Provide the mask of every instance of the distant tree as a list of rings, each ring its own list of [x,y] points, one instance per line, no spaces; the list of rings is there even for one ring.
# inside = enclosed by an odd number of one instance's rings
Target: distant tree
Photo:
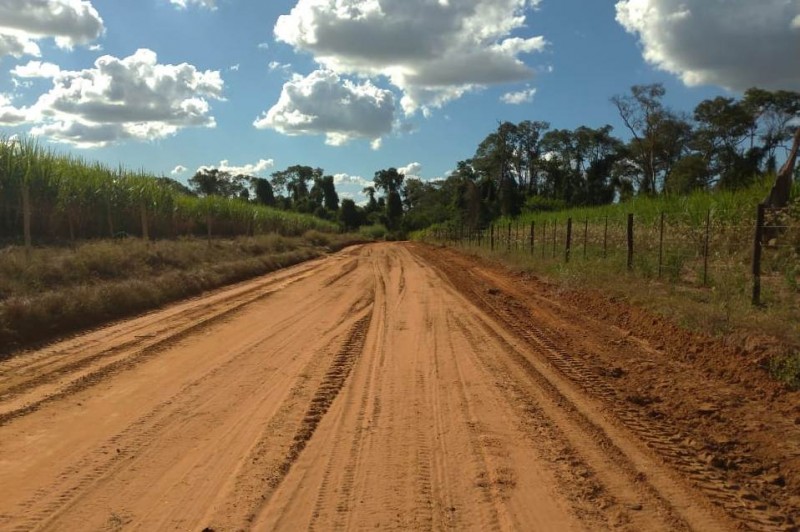
[[[800,116],[800,93],[786,90],[770,91],[756,88],[752,88],[746,91],[742,104],[752,114],[756,121],[757,127],[751,135],[751,147],[755,149],[755,137],[758,136],[762,143],[761,152],[765,172],[774,172],[777,166],[776,153],[777,149],[785,145],[792,137],[794,129],[793,125]]]
[[[200,170],[188,181],[195,193],[201,196],[220,196],[229,198],[240,197],[246,188],[245,184],[246,178],[241,175],[232,175],[228,172],[220,170],[216,168],[204,168]]]
[[[312,212],[316,207],[313,203],[309,201],[309,183],[314,182],[316,178],[321,178],[323,174],[323,170],[319,168],[313,168],[309,166],[297,165],[293,165],[284,170],[273,173],[271,182],[274,191],[281,195],[287,194],[291,201],[291,208],[299,212]]]
[[[368,202],[365,211],[368,213],[376,212],[378,209],[378,203],[376,200],[376,191],[375,187],[371,186],[363,187],[362,193],[368,196]]]
[[[254,190],[255,197],[255,201],[260,204],[268,206],[275,206],[276,201],[273,188],[269,181],[265,178],[253,177],[251,180],[251,184]]]
[[[393,191],[398,192],[400,191],[404,181],[404,174],[400,173],[396,168],[390,168],[375,172],[374,178],[375,188],[379,190],[383,190],[386,194]]]
[[[328,175],[323,177],[314,184],[319,187],[323,196],[323,207],[329,211],[337,211],[339,208],[339,197],[337,193],[333,176]]]
[[[710,180],[710,175],[709,166],[705,156],[697,153],[686,156],[680,159],[673,168],[665,183],[664,189],[666,193],[679,195],[688,194],[696,190],[706,188]]]
[[[352,230],[356,229],[363,224],[363,214],[352,199],[346,198],[341,201],[341,206],[339,210],[339,220],[345,230]]]
[[[497,130],[486,137],[479,145],[472,159],[472,165],[477,172],[484,177],[493,181],[495,194],[493,199],[499,202],[499,211],[504,215],[517,215],[520,211],[523,197],[520,190],[515,169],[515,161],[517,157],[515,141],[518,137],[518,128],[514,123],[504,122],[498,125]]]
[[[403,202],[401,194],[405,176],[395,168],[390,168],[377,171],[374,176],[375,188],[384,192],[385,196],[380,199],[384,201],[385,209],[385,222],[387,227],[391,230],[395,230],[399,229],[402,221],[403,213]],[[379,199],[379,208],[381,202]]]
[[[654,194],[660,190],[664,181],[674,165],[686,152],[691,134],[691,127],[687,121],[664,106],[662,100],[665,94],[663,84],[633,85],[630,95],[619,95],[612,97],[611,101],[616,106],[624,124],[633,135],[628,147],[629,163],[639,166],[635,177],[638,190],[640,194]]]
[[[520,188],[527,195],[538,194],[539,179],[542,162],[542,150],[541,139],[543,135],[550,127],[549,122],[535,121],[523,121],[516,125],[513,131],[511,141],[515,147],[512,157],[512,163],[514,167],[514,172]]]

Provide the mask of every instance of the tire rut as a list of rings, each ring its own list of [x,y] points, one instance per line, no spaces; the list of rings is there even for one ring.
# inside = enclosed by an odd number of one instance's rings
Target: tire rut
[[[554,339],[552,333],[526,316],[520,316],[520,308],[506,301],[512,297],[506,293],[496,294],[491,298],[473,292],[500,322],[529,344],[537,347],[560,372],[594,397],[602,399],[613,411],[622,424],[637,435],[651,449],[665,458],[695,484],[715,505],[719,506],[736,519],[757,530],[776,531],[786,530],[787,517],[776,513],[777,505],[755,493],[741,490],[740,484],[719,468],[699,458],[695,449],[682,443],[691,439],[689,434],[684,433],[666,419],[660,419],[656,422],[642,414],[642,409],[634,406],[636,398],[623,398],[591,369]]]
[[[130,341],[62,366],[58,370],[35,377],[30,380],[10,388],[0,396],[0,406],[32,390],[55,381],[62,376],[81,371],[96,362],[114,355],[121,355],[121,357],[75,379],[55,392],[21,406],[0,413],[0,427],[17,418],[31,414],[49,403],[61,400],[91,387],[120,372],[132,369],[180,341],[188,337],[231,317],[248,306],[274,294],[275,292],[303,279],[304,271],[289,280],[282,279],[283,285],[277,289],[264,291],[265,286],[260,286],[199,309],[193,308],[172,318],[158,332],[151,335],[137,337]],[[209,309],[225,305],[221,310],[209,314]],[[166,336],[157,337],[162,331],[167,331]],[[277,282],[269,282],[266,287],[270,287]]]

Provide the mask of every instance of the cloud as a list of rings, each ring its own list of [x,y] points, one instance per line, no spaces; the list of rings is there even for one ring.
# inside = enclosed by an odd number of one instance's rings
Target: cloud
[[[198,5],[198,6],[212,10],[216,10],[216,0],[170,0],[171,4],[175,5],[181,9],[185,9],[192,5]]]
[[[27,55],[38,57],[41,53],[36,41],[52,37],[59,48],[70,49],[77,45],[87,44],[99,37],[104,31],[103,21],[90,1],[84,0],[1,0],[0,5],[0,56],[9,55],[16,57]]]
[[[254,123],[255,127],[262,129],[270,128],[287,135],[308,135],[325,134],[327,144],[335,146],[343,145],[356,138],[368,139],[374,141],[391,132],[394,119],[395,101],[391,91],[380,89],[368,81],[361,84],[342,79],[332,71],[318,70],[305,77],[296,75],[284,85],[279,101],[268,111],[260,116]]]
[[[404,93],[401,104],[407,114],[438,107],[478,87],[519,81],[532,77],[535,72],[521,60],[520,55],[541,51],[547,44],[541,36],[522,38],[511,34],[525,28],[527,11],[537,7],[540,0],[461,0],[457,2],[426,0],[299,0],[290,13],[279,17],[274,30],[276,39],[292,46],[298,51],[311,53],[317,62],[333,72],[364,77],[385,76]]]
[[[363,188],[370,186],[374,186],[374,182],[370,180],[367,180],[362,177],[358,176],[354,176],[344,173],[334,174],[334,184],[338,186],[355,186]]]
[[[222,160],[217,166],[202,166],[198,168],[198,171],[214,169],[234,175],[239,175],[256,176],[274,167],[274,159],[260,159],[256,164],[247,164],[240,166],[234,166],[230,164],[228,160]]]
[[[518,105],[532,102],[537,90],[536,88],[531,88],[516,92],[510,92],[503,95],[500,99],[502,102],[510,105]]]
[[[52,63],[37,61],[30,61],[24,65],[18,65],[10,71],[11,74],[19,78],[55,78],[61,71],[59,66]]]
[[[784,0],[729,0],[725,2],[702,0],[619,0],[616,5],[616,19],[628,32],[638,35],[645,60],[662,70],[675,74],[687,85],[712,84],[739,91],[755,86],[776,89],[800,89],[800,73],[794,51],[800,50],[800,2]]]
[[[53,87],[32,106],[29,113],[29,121],[36,124],[31,133],[48,137],[54,141],[68,143],[80,147],[97,147],[125,139],[152,140],[172,135],[187,127],[215,127],[216,123],[210,112],[209,99],[222,100],[223,82],[218,71],[199,71],[191,64],[167,65],[159,64],[155,52],[141,48],[131,56],[121,59],[108,55],[97,58],[93,68],[77,71],[61,71],[53,78]]]
[[[19,125],[25,122],[27,118],[25,110],[14,107],[10,96],[0,93],[0,125],[11,126]]]
[[[271,71],[280,70],[287,71],[291,69],[292,65],[289,63],[283,64],[277,61],[271,61],[268,66],[269,70]]]
[[[188,168],[182,165],[178,165],[171,171],[171,175],[175,176],[180,175],[184,173],[188,170]]]
[[[419,175],[422,170],[422,166],[419,162],[414,162],[403,167],[397,168],[398,172],[403,174],[406,178],[419,179]]]
[[[232,71],[239,71],[240,69],[240,64],[237,63],[229,67],[229,70]]]

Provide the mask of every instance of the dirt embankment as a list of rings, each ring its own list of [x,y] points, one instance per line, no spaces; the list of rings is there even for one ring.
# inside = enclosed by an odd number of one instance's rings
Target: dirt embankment
[[[646,332],[647,318],[631,309],[559,294],[548,287],[449,251],[404,244],[382,244],[354,248],[0,362],[0,528],[14,530],[241,530],[361,529],[430,530],[668,530],[791,529],[799,517],[797,465],[800,441],[790,410],[775,407],[798,398],[755,380],[758,371],[711,364],[717,348],[676,332],[663,338]]]

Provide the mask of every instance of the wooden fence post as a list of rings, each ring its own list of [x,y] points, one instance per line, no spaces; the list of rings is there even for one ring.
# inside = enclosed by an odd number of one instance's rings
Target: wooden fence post
[[[542,259],[546,259],[547,237],[546,238],[547,223],[545,219],[542,226],[542,246],[541,244],[542,252]]]
[[[753,282],[752,301],[753,306],[761,306],[761,264],[763,244],[763,236],[765,220],[765,206],[763,203],[758,205],[754,246],[753,260],[752,265]]]
[[[663,264],[663,254],[664,232],[665,213],[662,210],[660,217],[660,234],[659,243],[658,276],[659,280],[662,276]]]
[[[708,266],[710,250],[710,230],[711,210],[709,209],[707,213],[705,238],[704,245],[704,264],[703,285],[707,287],[708,281]]]
[[[588,217],[585,221],[584,226],[584,232],[583,253],[583,257],[585,261],[587,258],[588,232]]]
[[[570,259],[571,244],[572,236],[572,218],[570,217],[567,221],[566,235],[565,256],[565,262],[568,263]]]
[[[531,221],[530,232],[530,253],[533,257],[534,254],[535,240],[535,221]]]
[[[634,216],[632,213],[628,215],[627,226],[627,267],[629,271],[633,271],[634,247]]]

